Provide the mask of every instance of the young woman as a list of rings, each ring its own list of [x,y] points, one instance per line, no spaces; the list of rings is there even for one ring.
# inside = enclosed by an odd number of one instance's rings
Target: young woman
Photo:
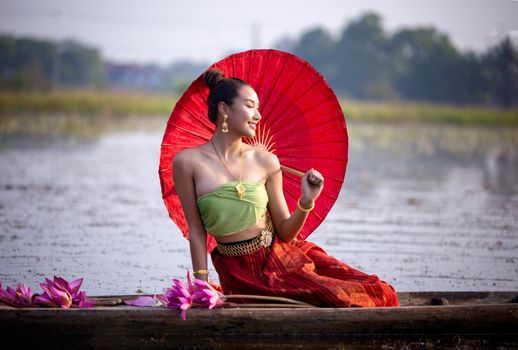
[[[324,178],[316,169],[309,169],[301,179],[301,193],[296,210],[290,214],[282,189],[282,174],[278,158],[272,153],[257,149],[243,142],[242,137],[254,137],[256,128],[261,119],[258,96],[248,83],[238,78],[225,78],[221,71],[215,69],[204,72],[204,80],[210,89],[208,100],[208,117],[217,127],[210,141],[197,147],[186,149],[176,154],[173,161],[173,174],[175,185],[188,225],[190,249],[195,277],[208,280],[206,237],[207,232],[215,237],[218,246],[211,252],[212,262],[218,274],[221,286],[225,294],[257,294],[286,297],[306,302],[318,306],[348,307],[395,306],[399,304],[394,288],[374,275],[369,275],[355,269],[329,255],[316,244],[295,238],[305,222],[324,186]]]

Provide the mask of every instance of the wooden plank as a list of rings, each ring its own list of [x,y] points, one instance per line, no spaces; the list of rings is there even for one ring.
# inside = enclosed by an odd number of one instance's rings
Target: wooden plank
[[[466,292],[462,291],[458,292],[432,291],[434,292],[401,292],[397,293],[401,304],[401,306],[431,305],[433,299],[445,298],[450,305],[486,304],[507,303],[518,302],[518,291],[512,291],[490,292],[486,291],[474,292]]]
[[[186,321],[181,320],[177,312],[166,308],[138,308],[129,306],[113,307],[102,307],[91,309],[45,309],[41,308],[11,309],[0,309],[0,329],[19,334],[33,333],[42,334],[66,330],[72,333],[90,332],[94,329],[102,334],[106,332],[122,334],[128,332],[145,332],[165,326],[170,333],[194,335],[205,332],[207,328],[213,331],[238,336],[253,336],[259,334],[326,334],[409,333],[480,332],[493,333],[518,332],[518,304],[496,304],[494,305],[454,305],[421,307],[413,306],[398,308],[264,308],[258,309],[245,307],[233,309],[190,309]]]
[[[91,309],[0,309],[0,335],[4,341],[15,341],[30,345],[50,345],[64,347],[74,346],[79,348],[100,346],[113,348],[158,346],[203,348],[217,346],[239,347],[259,344],[272,347],[289,344],[298,344],[299,348],[309,348],[322,345],[333,346],[347,344],[355,346],[397,345],[420,344],[453,345],[465,344],[479,346],[491,344],[507,347],[518,345],[518,304],[506,304],[455,305],[435,306],[413,306],[394,308],[272,308],[192,309],[188,311],[186,322],[180,319],[178,312],[165,308],[141,308],[122,305],[115,307],[99,307]]]

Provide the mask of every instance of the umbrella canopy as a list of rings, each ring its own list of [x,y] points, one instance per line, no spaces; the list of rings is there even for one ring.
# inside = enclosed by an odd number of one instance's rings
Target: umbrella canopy
[[[344,180],[348,157],[348,138],[345,119],[337,98],[323,76],[316,71],[308,62],[292,54],[276,50],[250,50],[232,55],[211,65],[208,69],[218,68],[228,77],[238,77],[248,82],[257,93],[260,103],[259,110],[262,116],[254,138],[243,138],[244,142],[264,148],[275,154],[283,166],[283,190],[290,212],[294,211],[301,193],[301,178],[286,170],[286,166],[304,173],[312,167],[321,172],[325,179],[323,190],[297,238],[305,239],[320,225],[337,199]],[[167,125],[161,146],[159,173],[163,199],[170,216],[187,239],[188,237],[187,223],[174,184],[172,173],[172,161],[176,153],[186,148],[194,147],[209,141],[215,130],[215,126],[208,118],[208,108],[207,101],[209,89],[204,82],[202,73],[188,88],[175,105]],[[207,235],[207,247],[209,252],[217,245],[212,235]]]

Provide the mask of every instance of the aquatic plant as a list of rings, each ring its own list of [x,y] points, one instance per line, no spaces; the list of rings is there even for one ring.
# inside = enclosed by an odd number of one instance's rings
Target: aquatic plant
[[[43,290],[43,294],[33,294],[31,288],[26,286],[25,284],[19,283],[16,290],[8,286],[4,291],[0,282],[0,304],[3,304],[14,307],[49,307],[72,308],[91,308],[95,303],[95,301],[87,298],[85,292],[79,290],[83,280],[83,277],[70,282],[58,276],[54,276],[53,281],[45,277],[45,283],[40,284]]]
[[[2,287],[1,281],[0,283],[0,304],[3,304],[14,307],[34,307],[33,296],[34,298],[31,288],[22,283],[18,283],[18,285],[16,289],[7,286],[5,290]]]

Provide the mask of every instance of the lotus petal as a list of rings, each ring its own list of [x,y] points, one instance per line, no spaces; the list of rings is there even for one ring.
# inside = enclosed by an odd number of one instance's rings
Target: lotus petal
[[[55,308],[60,306],[51,299],[51,298],[44,294],[45,295],[37,295],[34,299],[34,301],[36,304],[41,306]]]
[[[130,300],[124,300],[124,304],[128,305],[144,307],[148,307],[157,306],[157,304],[154,298],[150,296],[141,296],[137,298]]]

